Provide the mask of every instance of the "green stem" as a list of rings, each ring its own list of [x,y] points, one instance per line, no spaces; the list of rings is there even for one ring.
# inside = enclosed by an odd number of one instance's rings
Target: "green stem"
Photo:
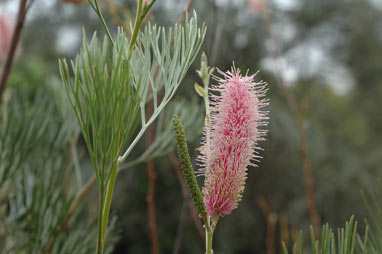
[[[94,4],[91,0],[88,0],[89,3],[93,9],[97,14],[107,35],[114,49],[114,42],[112,38],[111,34],[107,26],[100,9],[98,4],[97,0],[94,0]]]
[[[103,212],[104,202],[103,203],[104,197],[104,190],[102,186],[100,189],[99,196],[99,200],[98,225],[98,235],[97,250],[97,254],[103,254],[103,248],[104,244],[102,236],[102,223],[103,215],[102,217]]]
[[[212,245],[213,235],[213,231],[210,226],[210,225],[206,225],[206,254],[213,254]],[[210,221],[208,218],[208,224],[210,223],[209,220]]]
[[[206,134],[206,147],[209,148],[210,146],[210,124],[211,120],[210,115],[210,110],[208,93],[209,78],[207,82],[204,82],[203,80],[205,93],[203,97],[204,101],[206,114],[205,117],[205,124],[207,127]]]
[[[210,115],[210,111],[209,104],[208,94],[204,96],[204,100],[206,113],[206,116],[209,116]],[[208,91],[207,88],[206,91]]]
[[[209,102],[208,93],[209,79],[207,82],[203,82],[205,91],[204,97],[203,95],[205,105],[206,115],[207,116],[209,117],[210,113]]]
[[[138,37],[138,34],[143,21],[145,18],[147,14],[152,7],[156,0],[152,0],[150,4],[145,6],[143,6],[143,0],[139,0],[138,2],[138,6],[137,13],[135,21],[134,28],[132,35],[131,40],[129,44],[129,58],[130,58],[132,50],[135,44]]]
[[[131,39],[129,46],[129,55],[131,55],[132,49],[135,44],[135,43],[137,39],[138,33],[140,29],[141,22],[142,20],[140,16],[141,16],[141,14],[143,6],[143,0],[139,0],[138,2],[138,6],[137,13],[135,21],[133,33]]]
[[[112,168],[111,169],[111,174],[107,185],[106,194],[104,201],[104,205],[102,213],[101,236],[102,244],[104,244],[105,238],[106,237],[107,225],[109,217],[110,210],[112,199],[115,183],[117,178],[119,163],[116,163],[114,167]]]

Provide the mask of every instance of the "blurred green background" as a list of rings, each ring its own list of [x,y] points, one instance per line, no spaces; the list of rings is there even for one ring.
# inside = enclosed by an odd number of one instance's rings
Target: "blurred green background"
[[[311,169],[315,206],[321,224],[329,222],[332,227],[342,226],[353,213],[361,224],[361,233],[364,227],[363,219],[369,216],[359,191],[375,191],[379,187],[382,166],[382,0],[208,0],[196,1],[191,4],[199,16],[199,22],[204,21],[209,29],[202,49],[206,54],[210,65],[226,71],[233,63],[245,73],[248,69],[250,74],[260,71],[255,80],[268,82],[270,105],[266,109],[270,118],[267,139],[259,144],[263,149],[259,167],[249,168],[246,189],[239,207],[220,221],[215,232],[214,243],[215,253],[280,253],[282,240],[291,245],[300,229],[306,233],[312,222],[307,203],[307,191],[306,172]],[[41,87],[48,87],[53,79],[59,79],[58,58],[74,58],[80,48],[83,27],[88,38],[95,30],[100,36],[104,33],[96,16],[87,3],[77,4],[53,0],[34,0],[27,15],[20,45],[7,86],[15,91],[27,91],[32,95]],[[185,206],[189,200],[183,198],[180,185],[170,158],[175,154],[174,148],[169,153],[154,159],[156,220],[160,253],[203,253],[203,242]],[[116,219],[115,231],[118,236],[113,253],[151,253],[147,203],[148,187],[147,163],[142,163],[119,173],[111,213]],[[167,27],[179,20],[189,1],[183,0],[157,0],[148,20]],[[111,30],[115,32],[118,24],[127,26],[135,11],[135,1],[102,1],[105,17]],[[198,56],[179,89],[176,95],[190,101],[197,98],[200,106],[199,119],[203,119],[203,102],[194,91],[194,82],[201,82],[196,72],[201,63]],[[82,179],[88,179],[92,171],[84,142],[80,138],[79,147]],[[0,0],[0,12],[14,22],[18,4],[17,0]],[[94,216],[97,211],[97,194],[94,188],[84,203],[84,209]],[[196,157],[200,139],[200,133],[189,142],[192,158]],[[135,157],[145,150],[144,138],[134,151]],[[192,131],[201,133],[201,121],[196,121],[200,126],[194,126]]]

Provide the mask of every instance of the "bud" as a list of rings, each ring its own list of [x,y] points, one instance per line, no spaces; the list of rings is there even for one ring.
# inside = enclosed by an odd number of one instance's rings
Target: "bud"
[[[198,185],[196,179],[191,162],[190,156],[189,156],[187,144],[184,131],[182,126],[177,116],[173,114],[173,125],[176,135],[176,139],[178,151],[178,156],[184,178],[190,193],[190,195],[201,217],[202,217],[204,221],[207,217],[207,213],[203,201],[203,197],[200,190]]]
[[[207,59],[206,54],[203,52],[201,56],[201,65],[200,70],[197,70],[197,72],[199,76],[202,80],[204,84],[208,84],[210,77],[214,70],[214,68],[209,69]]]

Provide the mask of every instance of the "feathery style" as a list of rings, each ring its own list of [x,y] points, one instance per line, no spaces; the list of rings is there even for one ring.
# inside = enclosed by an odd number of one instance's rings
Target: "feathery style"
[[[203,191],[205,205],[209,216],[223,216],[231,213],[232,210],[237,207],[244,189],[247,168],[249,165],[256,166],[255,163],[259,157],[256,150],[258,150],[257,141],[264,139],[266,132],[258,127],[267,125],[267,118],[266,113],[260,109],[268,104],[267,100],[262,98],[266,92],[266,83],[262,82],[257,83],[253,81],[255,75],[242,77],[239,70],[232,66],[231,72],[225,73],[219,70],[217,71],[224,76],[222,78],[214,77],[215,80],[219,82],[219,86],[214,86],[210,90],[221,93],[218,95],[210,95],[211,101],[211,110],[210,121],[206,121],[206,125],[204,129],[204,137],[203,141],[204,145],[199,158],[202,165],[202,172],[205,176],[205,181]]]

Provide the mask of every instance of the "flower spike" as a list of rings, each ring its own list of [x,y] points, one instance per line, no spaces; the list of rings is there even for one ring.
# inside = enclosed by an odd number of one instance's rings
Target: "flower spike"
[[[210,217],[228,215],[236,207],[241,199],[241,195],[244,190],[247,169],[248,165],[255,166],[256,158],[259,158],[256,151],[257,147],[257,142],[264,139],[266,131],[258,127],[267,125],[267,119],[266,112],[260,110],[269,103],[266,99],[261,99],[266,93],[266,83],[262,82],[257,83],[252,80],[256,74],[249,76],[241,76],[239,70],[232,66],[231,72],[226,72],[218,71],[223,77],[213,77],[219,82],[219,86],[214,86],[210,90],[221,93],[218,95],[211,95],[211,123],[206,125],[204,131],[206,137],[208,132],[210,139],[208,143],[204,138],[204,148],[198,158],[202,165],[201,173],[205,175],[205,181],[203,191],[205,206]]]
[[[196,179],[193,169],[188,151],[185,135],[182,125],[179,120],[179,118],[175,115],[173,115],[173,125],[176,135],[176,139],[178,151],[179,162],[180,162],[183,175],[188,188],[190,192],[191,197],[199,213],[205,222],[207,218],[207,214],[205,206],[203,202],[203,197],[200,190],[198,185]]]

